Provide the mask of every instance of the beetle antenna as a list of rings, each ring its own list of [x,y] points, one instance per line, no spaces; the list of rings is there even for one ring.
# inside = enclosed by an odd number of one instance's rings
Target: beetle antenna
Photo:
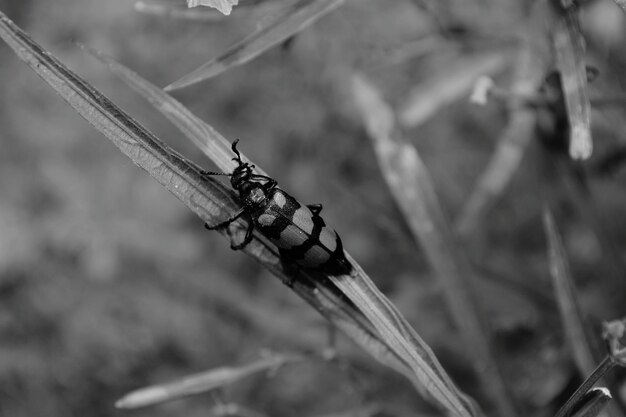
[[[202,174],[205,175],[214,175],[218,176],[220,175],[228,176],[232,175],[227,173],[215,172],[203,171]]]
[[[233,159],[238,161],[241,164],[243,164],[240,153],[239,152],[237,149],[237,145],[239,141],[239,139],[236,139],[233,143],[231,149],[237,156],[236,160],[234,157]]]

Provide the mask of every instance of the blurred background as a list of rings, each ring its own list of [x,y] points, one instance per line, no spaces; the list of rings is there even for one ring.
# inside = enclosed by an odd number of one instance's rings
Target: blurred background
[[[206,416],[215,404],[235,402],[270,416],[349,414],[365,405],[379,405],[386,415],[437,415],[402,377],[385,368],[340,336],[337,347],[342,364],[317,360],[286,367],[272,376],[261,374],[214,393],[133,412],[120,412],[112,404],[128,391],[216,367],[241,365],[269,352],[321,352],[327,345],[327,327],[321,317],[266,271],[243,254],[231,251],[227,240],[203,229],[203,222],[87,124],[5,46],[0,44],[0,361],[0,416],[99,416]],[[324,219],[341,234],[344,245],[413,324],[463,390],[483,401],[466,351],[442,301],[441,286],[407,228],[380,173],[371,145],[350,95],[345,76],[358,69],[368,75],[392,106],[402,107],[414,90],[434,100],[468,71],[490,74],[505,89],[511,84],[520,34],[527,28],[527,2],[517,0],[445,1],[351,1],[292,38],[251,62],[173,95],[230,140],[241,138],[240,149],[301,202],[324,204]],[[580,379],[566,344],[551,289],[541,217],[540,183],[546,182],[545,149],[533,139],[516,173],[488,215],[463,240],[462,248],[484,273],[473,284],[495,339],[503,369],[521,409],[540,416],[553,411]],[[136,12],[132,0],[0,0],[0,9],[61,60],[185,156],[209,170],[215,168],[184,136],[101,64],[77,47],[76,41],[100,50],[163,87],[211,59],[251,32],[276,9],[277,2],[244,2],[229,17],[186,20]],[[626,314],[624,274],[626,175],[615,169],[611,175],[588,175],[592,197],[581,197],[575,185],[557,182],[549,191],[569,255],[581,303],[599,337],[599,322]],[[438,107],[427,120],[404,130],[429,169],[446,216],[457,218],[507,126],[507,106],[496,101],[480,107],[469,103],[470,82],[465,90]],[[610,0],[592,2],[582,16],[591,62],[601,73],[590,89],[595,96],[621,93],[625,83],[624,15]],[[585,167],[591,169],[625,145],[623,109],[618,106],[592,113],[597,152]]]

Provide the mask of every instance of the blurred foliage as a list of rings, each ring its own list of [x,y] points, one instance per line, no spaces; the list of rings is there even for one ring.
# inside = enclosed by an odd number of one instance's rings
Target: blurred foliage
[[[253,262],[231,250],[165,190],[120,155],[2,46],[0,50],[0,311],[0,415],[117,415],[112,403],[129,390],[218,366],[235,365],[257,357],[265,349],[300,352],[323,350],[327,331],[321,319]],[[324,204],[325,219],[341,233],[345,245],[433,348],[463,390],[481,399],[463,347],[450,335],[456,332],[441,301],[441,288],[406,229],[381,176],[367,137],[348,95],[344,74],[354,68],[367,72],[394,106],[404,102],[409,90],[454,64],[463,53],[510,41],[522,28],[525,2],[495,0],[469,1],[351,1],[281,47],[276,47],[254,61],[173,95],[230,139],[241,138],[240,147],[301,202]],[[255,29],[261,14],[235,8],[230,18],[214,22],[183,21],[135,13],[131,0],[0,0],[0,9],[65,62],[182,153],[211,170],[203,156],[170,125],[106,69],[75,46],[74,40],[102,50],[159,85],[169,84]],[[432,411],[406,382],[340,339],[338,349],[350,367],[314,362],[288,367],[273,376],[260,375],[218,393],[136,412],[140,415],[206,415],[215,401],[234,401],[270,415],[319,415],[371,403],[383,404],[393,415]],[[491,280],[476,281],[478,295],[496,335],[505,370],[522,409],[532,412],[556,407],[576,375],[556,311]],[[551,290],[537,185],[552,177],[549,166],[537,169],[544,156],[538,143],[533,144],[512,182],[479,230],[464,243],[475,259],[538,291]],[[504,107],[496,103],[478,108],[463,99],[441,109],[431,120],[406,132],[428,166],[447,215],[457,215],[493,150],[507,119]],[[556,180],[550,191],[582,305],[594,324],[626,314],[622,266],[612,263],[566,185]],[[621,91],[626,82],[623,17],[610,1],[597,1],[582,16],[591,61],[602,74],[589,88],[596,97]],[[589,177],[594,212],[622,261],[626,240],[624,176],[619,170],[611,177]],[[618,107],[592,113],[596,150],[590,166],[617,147],[625,147],[623,110]],[[434,33],[442,33],[452,41],[424,54],[406,52],[408,46]],[[505,86],[511,77],[506,72],[495,79]]]

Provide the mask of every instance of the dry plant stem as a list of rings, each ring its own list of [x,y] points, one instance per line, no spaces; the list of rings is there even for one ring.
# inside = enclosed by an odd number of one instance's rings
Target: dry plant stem
[[[599,415],[604,416],[602,413],[612,398],[609,390],[604,387],[598,387],[590,389],[583,398],[572,413],[572,417],[596,417]],[[608,410],[609,414],[611,413],[610,407]]]
[[[558,411],[554,417],[565,417],[569,415],[572,409],[585,394],[601,378],[611,369],[615,366],[615,363],[609,354],[608,354],[596,368],[585,380]]]

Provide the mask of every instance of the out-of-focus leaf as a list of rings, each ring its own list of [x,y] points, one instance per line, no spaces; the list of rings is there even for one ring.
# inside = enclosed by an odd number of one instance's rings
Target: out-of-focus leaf
[[[504,69],[508,61],[508,54],[503,52],[496,52],[459,59],[448,67],[437,72],[432,78],[425,80],[419,85],[410,91],[406,100],[399,110],[399,120],[403,126],[414,127],[423,123],[435,115],[443,107],[457,101],[471,91],[477,79],[482,76],[494,74]]]
[[[218,10],[222,13],[226,15],[230,15],[232,8],[238,4],[240,0],[187,0],[187,4],[189,8],[200,6],[206,6],[214,8]]]
[[[570,127],[569,155],[574,159],[587,159],[591,156],[593,148],[590,126],[590,106],[587,88],[587,74],[585,58],[585,41],[581,31],[578,15],[578,10],[574,5],[560,11],[561,15],[557,20],[553,35],[553,39],[556,56],[557,66],[561,74],[561,80]]]
[[[137,12],[164,17],[200,21],[222,21],[225,19],[224,15],[214,10],[210,10],[190,9],[170,4],[164,4],[141,1],[137,1],[135,4],[135,9]]]
[[[596,417],[604,410],[612,398],[609,390],[604,387],[596,387],[589,390],[574,407],[570,415],[573,417]]]
[[[567,257],[563,243],[552,214],[549,209],[545,207],[543,215],[544,226],[548,242],[548,251],[551,275],[555,293],[570,348],[572,350],[576,365],[582,375],[589,375],[594,369],[597,362],[594,358],[592,347],[589,342],[591,335],[588,334],[583,314],[577,300]]]
[[[485,385],[498,403],[503,413],[513,415],[513,410],[504,391],[504,384],[495,366],[486,334],[478,317],[476,309],[466,287],[466,280],[472,269],[457,249],[441,210],[427,171],[414,148],[401,140],[394,113],[375,88],[361,76],[355,75],[352,81],[353,94],[375,148],[384,176],[415,237],[421,244],[433,268],[441,279],[448,301],[448,306],[463,332],[464,339],[473,358]]]
[[[179,89],[215,76],[233,67],[249,62],[273,46],[285,40],[309,26],[320,18],[343,4],[345,0],[300,0],[289,6],[285,7],[284,11],[265,23],[256,31],[231,47],[218,57],[206,63],[197,69],[166,87],[166,91]]]
[[[462,236],[467,236],[474,230],[484,216],[495,204],[517,170],[530,141],[534,137],[535,113],[522,103],[514,102],[510,105],[510,120],[502,136],[498,139],[495,151],[481,175],[456,221],[456,230]],[[512,94],[523,97],[534,96],[545,75],[547,62],[536,49],[542,42],[535,27],[544,18],[545,6],[540,2],[536,2],[530,18],[525,40],[516,60],[514,82],[511,90]]]
[[[223,367],[183,378],[174,382],[147,387],[131,392],[116,402],[116,407],[126,409],[134,409],[148,406],[206,392],[212,390],[226,386],[260,372],[273,371],[285,365],[302,361],[304,357],[296,356],[275,355],[238,367]]]

